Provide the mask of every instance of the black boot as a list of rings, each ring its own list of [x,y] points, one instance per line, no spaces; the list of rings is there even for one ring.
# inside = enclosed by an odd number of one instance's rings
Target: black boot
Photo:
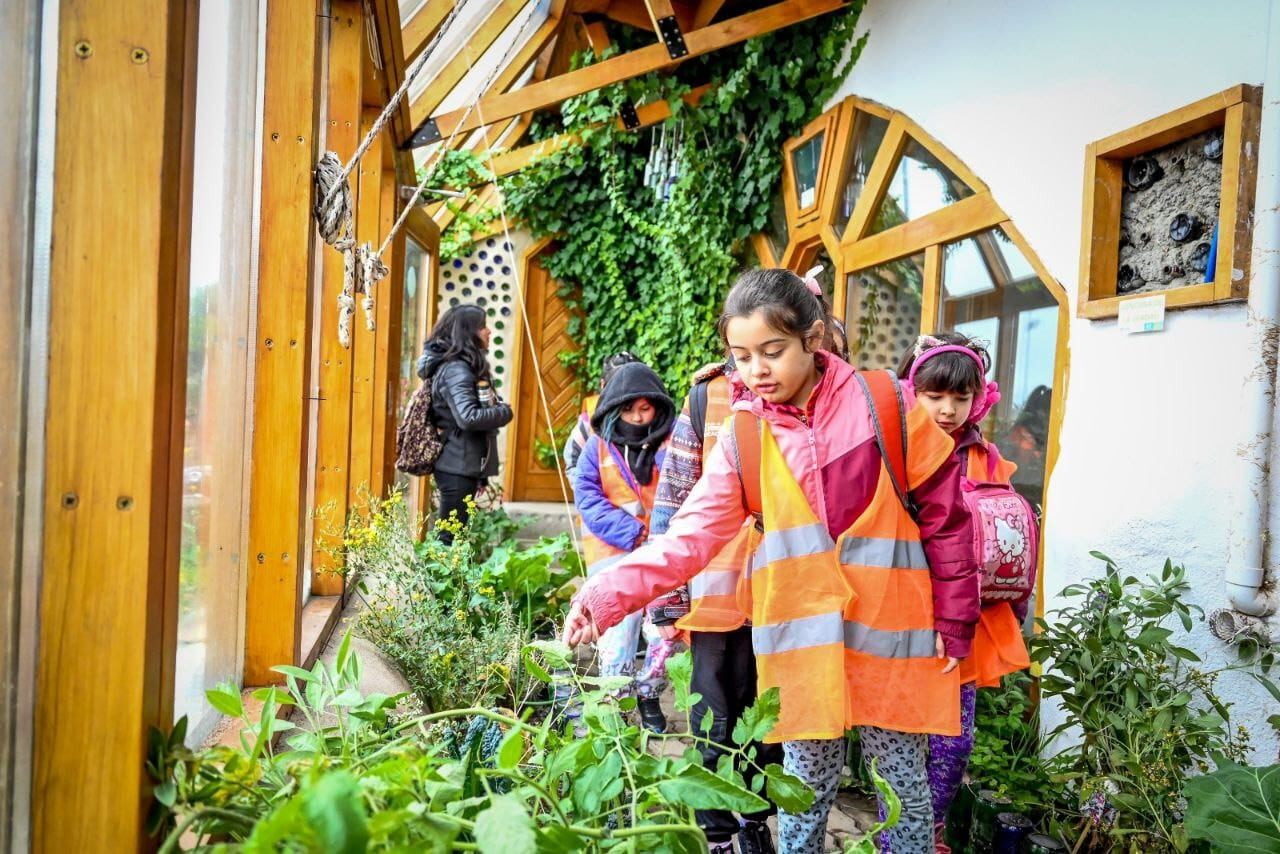
[[[746,821],[738,835],[738,846],[741,854],[776,854],[771,832],[766,822],[752,821]]]
[[[640,698],[637,703],[642,726],[649,731],[656,733],[665,733],[667,726],[667,721],[661,707],[659,699],[655,698]]]

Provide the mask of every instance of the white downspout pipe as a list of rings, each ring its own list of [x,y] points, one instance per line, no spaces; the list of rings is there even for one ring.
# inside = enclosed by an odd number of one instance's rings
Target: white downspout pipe
[[[1228,599],[1233,610],[1252,616],[1267,616],[1276,610],[1275,594],[1264,590],[1272,483],[1270,476],[1276,427],[1276,370],[1277,348],[1280,343],[1280,0],[1271,0],[1258,158],[1257,189],[1248,306],[1248,340],[1258,359],[1258,368],[1245,378],[1243,420],[1247,461],[1240,520],[1234,527],[1225,579]]]

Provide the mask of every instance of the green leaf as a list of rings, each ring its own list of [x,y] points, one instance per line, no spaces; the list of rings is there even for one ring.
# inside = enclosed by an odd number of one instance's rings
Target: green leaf
[[[499,747],[497,755],[497,766],[502,769],[509,770],[516,767],[524,753],[524,745],[523,732],[517,728],[513,728],[503,739]]]
[[[477,816],[474,834],[476,843],[484,854],[537,854],[537,839],[532,818],[518,799],[509,795],[493,798],[490,806]]]
[[[670,657],[666,663],[667,674],[673,690],[675,705],[678,710],[689,712],[693,704],[690,698],[690,687],[692,672],[692,661],[690,653],[686,650]]]
[[[1137,645],[1145,647],[1149,647],[1166,641],[1173,633],[1173,630],[1156,626],[1150,626],[1142,631],[1134,640]]]
[[[815,793],[801,779],[786,772],[780,764],[770,763],[765,769],[769,799],[780,808],[791,813],[801,813],[808,810],[813,804]]]
[[[740,746],[745,746],[750,743],[762,741],[773,729],[780,717],[780,690],[774,687],[759,695],[753,705],[744,711],[735,726],[732,736],[735,743]]]
[[[350,655],[351,640],[352,634],[349,628],[344,634],[339,647],[336,658],[336,670],[341,674],[346,672],[348,662]]]
[[[295,666],[287,665],[278,665],[271,668],[272,672],[273,671],[292,676],[295,678],[304,682],[308,682],[317,678],[312,672]]]
[[[155,799],[164,806],[171,809],[176,801],[177,791],[176,783],[172,780],[168,780],[154,787],[153,791]]]
[[[221,713],[229,717],[236,718],[242,717],[244,711],[240,693],[232,688],[228,687],[213,688],[206,691],[206,696],[211,706]]]
[[[714,724],[714,713],[712,709],[708,708],[703,716],[699,726],[699,731],[705,736],[709,736]]]
[[[768,808],[768,802],[747,789],[718,776],[700,765],[688,766],[678,777],[659,782],[658,788],[663,797],[671,803],[703,810],[728,810],[741,813],[758,812]]]
[[[362,854],[367,848],[369,839],[364,802],[358,782],[347,771],[337,771],[327,775],[303,794],[302,811],[315,833],[320,845],[320,850],[334,854]]]
[[[1280,764],[1258,768],[1227,765],[1217,771],[1188,781],[1183,791],[1188,803],[1185,825],[1190,838],[1210,840],[1214,851],[1223,854],[1251,854],[1280,851]]]

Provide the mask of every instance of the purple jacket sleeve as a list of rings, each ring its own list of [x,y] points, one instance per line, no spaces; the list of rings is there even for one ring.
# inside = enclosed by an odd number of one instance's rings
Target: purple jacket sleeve
[[[969,654],[976,624],[980,614],[980,579],[974,554],[971,515],[961,496],[960,460],[953,453],[934,473],[911,493],[918,507],[918,521],[923,545],[933,579],[935,629],[941,634],[948,655],[961,658]]]
[[[606,496],[603,489],[598,462],[600,437],[592,436],[585,445],[579,457],[577,478],[574,485],[575,502],[584,524],[588,531],[609,545],[621,550],[631,550],[644,533],[644,525],[637,519],[613,504]]]

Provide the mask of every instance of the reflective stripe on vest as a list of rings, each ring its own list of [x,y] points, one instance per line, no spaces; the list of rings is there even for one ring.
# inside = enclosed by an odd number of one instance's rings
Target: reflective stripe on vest
[[[617,459],[604,441],[598,441],[599,467],[602,491],[610,503],[638,519],[647,527],[657,488],[658,477],[656,468],[649,484],[642,486],[638,496],[629,477],[622,470]],[[617,563],[629,551],[615,548],[590,532],[584,521],[582,528],[582,538],[584,555],[588,577],[594,575]]]
[[[838,738],[851,726],[873,725],[896,731],[953,735],[960,732],[959,673],[942,674],[945,662],[936,658],[936,635],[933,625],[932,582],[916,525],[900,501],[882,461],[874,498],[860,517],[834,543],[787,466],[767,423],[762,424],[761,447],[762,507],[765,532],[749,568],[749,586],[760,691],[777,686],[781,696],[781,718],[767,741]],[[951,454],[951,441],[918,406],[907,413],[910,480],[915,487]]]
[[[738,628],[747,621],[740,599],[744,567],[753,551],[758,537],[753,520],[747,520],[740,532],[710,560],[706,568],[689,582],[690,612],[676,623],[677,627],[688,631],[723,632]],[[707,381],[707,409],[705,417],[702,457],[705,462],[715,446],[731,412],[732,387],[728,377],[721,375]]]

